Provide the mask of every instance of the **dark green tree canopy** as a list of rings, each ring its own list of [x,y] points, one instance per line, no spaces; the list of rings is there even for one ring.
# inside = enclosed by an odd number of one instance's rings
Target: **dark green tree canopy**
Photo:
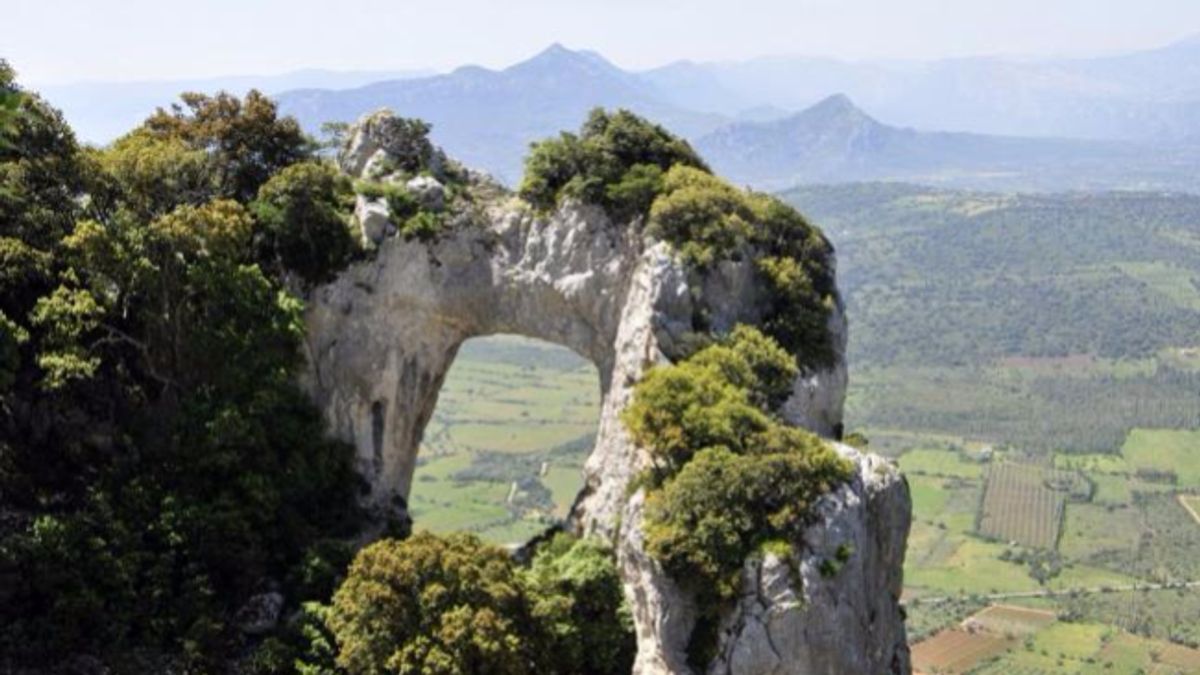
[[[346,536],[358,526],[351,449],[325,439],[320,417],[297,387],[302,301],[287,291],[286,279],[325,276],[348,259],[354,246],[346,230],[346,185],[312,155],[294,120],[276,117],[274,105],[261,96],[186,97],[190,112],[162,113],[105,149],[82,150],[59,114],[34,95],[18,90],[4,68],[0,94],[17,94],[16,114],[3,117],[6,142],[0,150],[0,510],[16,516],[0,524],[0,668],[21,665],[44,671],[70,656],[88,652],[114,664],[142,650],[162,651],[192,670],[211,671],[237,635],[232,619],[237,606],[267,578],[302,589],[332,585],[305,573],[330,537]],[[131,662],[117,671],[140,672],[153,668]]]

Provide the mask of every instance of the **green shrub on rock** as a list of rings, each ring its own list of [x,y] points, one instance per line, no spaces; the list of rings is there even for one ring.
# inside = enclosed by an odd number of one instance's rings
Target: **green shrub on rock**
[[[685,141],[627,111],[609,112],[594,110],[578,135],[566,133],[533,145],[519,194],[537,209],[548,212],[566,197],[603,207],[616,221],[627,221],[638,216],[647,216],[647,234],[670,244],[687,264],[704,274],[722,260],[752,259],[768,296],[762,324],[767,334],[776,340],[804,367],[827,367],[835,358],[828,321],[837,303],[833,267],[833,249],[822,233],[788,205],[769,195],[742,191],[714,175]]]
[[[758,330],[742,326],[725,339],[676,364],[651,369],[635,387],[633,400],[621,417],[636,442],[651,452],[653,467],[643,484],[647,489],[643,520],[646,549],[672,577],[696,594],[700,612],[691,650],[698,668],[708,661],[721,607],[737,596],[740,571],[746,559],[764,546],[797,539],[811,520],[810,510],[816,500],[850,475],[851,465],[812,433],[782,423],[773,413],[788,395],[796,368],[790,355]]]
[[[310,284],[328,281],[347,264],[356,252],[356,241],[351,232],[348,218],[352,202],[352,193],[348,179],[327,163],[308,161],[289,166],[272,177],[261,187],[252,208],[263,234],[260,245],[264,250],[259,259],[274,260],[280,269],[293,271]]]
[[[568,133],[534,144],[526,161],[526,172],[520,188],[520,195],[537,208],[547,210],[554,208],[562,197],[568,197],[603,206],[620,219],[646,212],[659,190],[661,174],[677,164],[707,170],[705,164],[686,142],[674,136],[660,126],[651,123],[623,109],[611,114],[600,108],[592,111],[578,135]]]

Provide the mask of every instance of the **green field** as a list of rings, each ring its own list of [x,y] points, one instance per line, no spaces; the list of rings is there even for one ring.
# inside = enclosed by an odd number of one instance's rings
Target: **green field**
[[[1122,454],[1133,472],[1152,471],[1176,476],[1178,486],[1186,488],[1200,487],[1200,431],[1190,430],[1144,429],[1132,429],[1122,449]]]
[[[599,413],[599,382],[595,367],[566,349],[516,336],[497,336],[466,342],[452,366],[424,438],[409,504],[416,527],[441,532],[468,530],[496,543],[515,544],[524,542],[566,516],[582,485],[582,464],[591,448]]]
[[[1012,605],[993,605],[956,620],[949,628],[916,642],[912,651],[914,666],[924,673],[962,673],[1004,675],[1056,675],[1060,673],[1099,675],[1103,673],[1175,675],[1200,671],[1200,651],[1159,639],[1123,631],[1105,623],[1066,617],[1045,610]]]

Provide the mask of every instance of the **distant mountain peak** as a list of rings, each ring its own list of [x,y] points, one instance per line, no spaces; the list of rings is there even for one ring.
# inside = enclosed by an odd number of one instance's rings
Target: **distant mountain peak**
[[[572,50],[556,42],[527,60],[516,64],[508,68],[508,72],[549,71],[560,71],[581,68],[591,70],[597,69],[621,72],[618,68],[596,52],[584,50]]]
[[[805,110],[802,114],[815,114],[835,116],[843,116],[850,115],[870,117],[862,110],[846,95],[842,93],[837,93],[822,100]]]
[[[777,122],[788,127],[798,125],[809,128],[829,128],[833,127],[862,128],[880,128],[884,126],[856,105],[848,96],[839,93],[828,97],[784,120]]]

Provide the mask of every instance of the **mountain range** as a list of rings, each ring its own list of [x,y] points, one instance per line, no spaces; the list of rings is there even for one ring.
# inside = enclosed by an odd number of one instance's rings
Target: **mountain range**
[[[275,75],[253,75],[175,80],[112,82],[83,82],[34,86],[35,90],[64,113],[78,137],[87,142],[99,144],[107,143],[140,123],[159,107],[165,107],[178,100],[179,93],[191,91],[206,93],[225,91],[241,95],[253,88],[269,94],[302,88],[318,87],[336,89],[357,87],[374,82],[427,76],[433,73],[427,70],[341,71],[306,69]]]
[[[401,115],[432,121],[435,139],[456,157],[472,166],[486,169],[508,183],[519,179],[529,143],[561,131],[577,129],[589,110],[597,106],[629,108],[685,136],[696,137],[714,129],[728,120],[722,115],[698,112],[665,101],[656,88],[634,73],[624,71],[592,51],[572,51],[556,44],[530,59],[499,71],[470,65],[446,74],[422,79],[382,82],[344,91],[314,89],[286,92],[277,97],[283,111],[296,116],[306,128],[315,129],[324,121],[352,121],[364,113],[386,106]]]
[[[780,190],[797,184],[890,181],[1005,191],[1037,191],[1139,189],[1193,190],[1200,182],[1200,146],[1183,143],[1112,141],[990,135],[959,132],[928,132],[883,124],[856,106],[849,98],[839,93],[797,114],[774,121],[732,123],[695,140],[695,146],[717,172],[731,179],[761,189]]]
[[[969,188],[1026,190],[1095,189],[1196,190],[1200,149],[1200,38],[1141,52],[1093,59],[1042,59],[981,58],[918,62],[850,62],[827,59],[776,57],[733,63],[680,62],[641,72],[622,69],[595,52],[571,50],[557,44],[520,63],[498,70],[468,65],[445,74],[305,71],[275,78],[233,78],[195,82],[78,85],[42,89],[51,102],[61,107],[86,141],[106,142],[182,90],[245,89],[254,85],[274,95],[283,112],[294,115],[314,134],[325,121],[349,121],[382,107],[432,122],[434,139],[455,156],[512,184],[518,181],[529,142],[578,127],[593,106],[624,107],[655,120],[692,141],[718,171],[739,182],[767,190],[805,182],[901,180]]]
[[[641,78],[655,85],[667,101],[688,108],[731,114],[753,107],[768,105],[787,110],[803,109],[836,92],[844,93],[876,114],[896,124],[918,128],[1006,135],[1138,140],[1180,139],[1200,135],[1200,40],[1199,36],[1154,49],[1097,58],[1024,59],[999,57],[960,58],[923,62],[852,62],[814,58],[769,57],[731,63],[679,62],[643,73]]]

